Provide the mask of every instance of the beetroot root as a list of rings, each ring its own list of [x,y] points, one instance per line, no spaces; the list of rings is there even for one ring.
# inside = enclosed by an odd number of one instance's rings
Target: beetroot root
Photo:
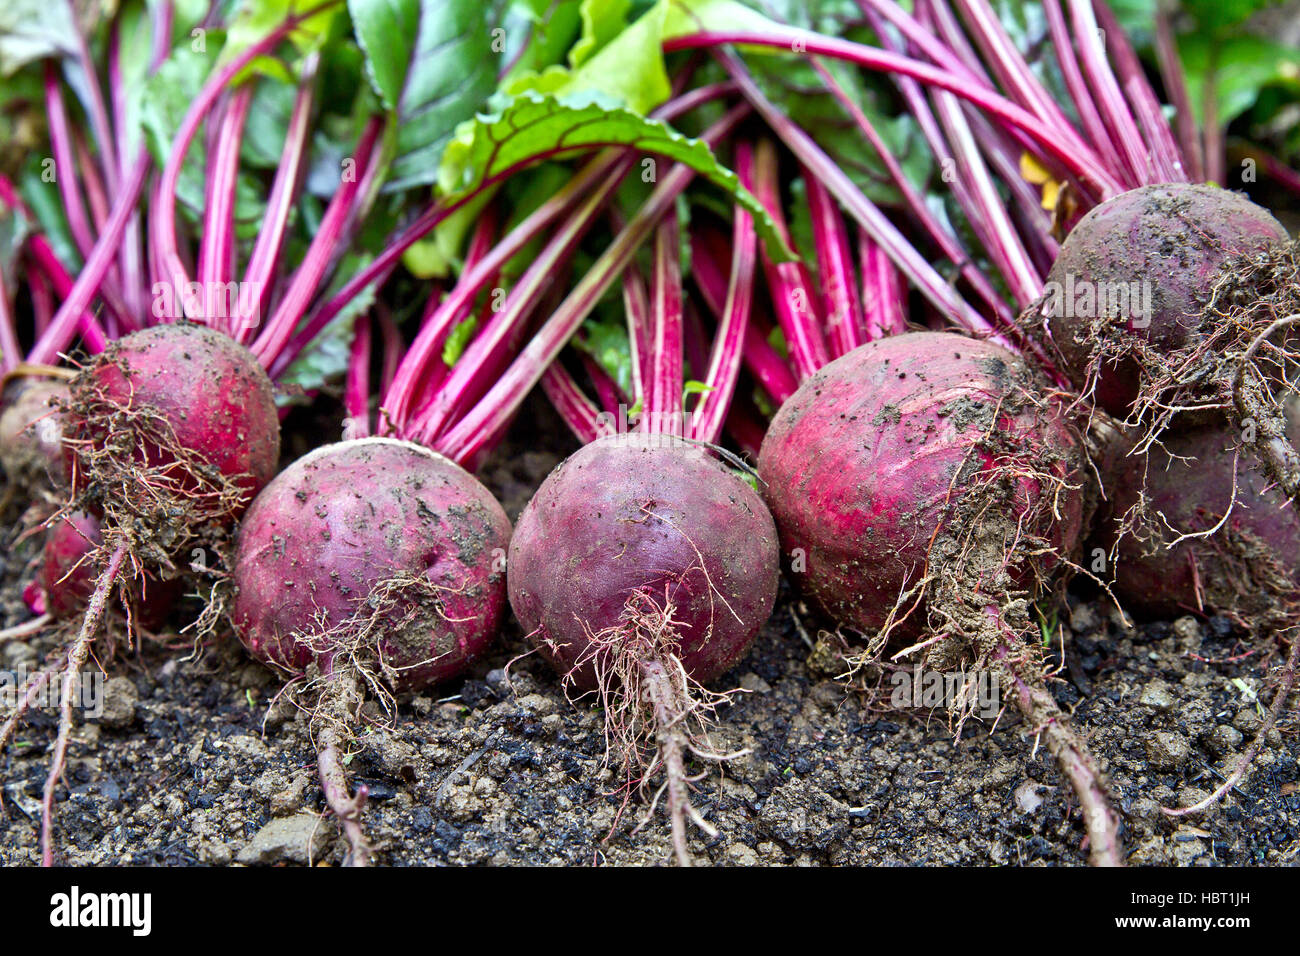
[[[366,795],[349,796],[342,758],[367,691],[385,698],[392,692],[422,688],[462,673],[494,639],[505,604],[505,558],[511,530],[506,515],[487,489],[455,463],[419,445],[389,438],[366,438],[322,447],[295,462],[264,489],[244,516],[237,538],[233,574],[237,589],[230,614],[237,636],[253,656],[298,679],[317,669],[315,721],[320,776],[327,801],[349,835],[353,865],[364,865],[370,853],[358,820]]]
[[[49,531],[42,554],[41,583],[45,596],[47,613],[55,620],[71,617],[83,611],[94,590],[97,574],[94,557],[103,544],[99,519],[84,512],[75,512],[57,520]],[[161,625],[180,594],[180,582],[176,580],[163,581],[146,572],[130,590],[131,605],[144,627],[153,628]]]
[[[68,388],[65,382],[53,379],[23,379],[10,386],[8,400],[0,413],[0,462],[10,486],[26,489],[43,486],[58,487],[66,482],[66,472],[63,460],[61,406],[67,402]]]
[[[168,530],[167,538],[182,537],[174,512],[179,502],[188,523],[198,519],[229,524],[273,475],[279,458],[279,422],[270,380],[248,350],[220,332],[188,322],[150,327],[114,342],[73,382],[66,443],[75,462],[74,489],[107,514],[146,518]]]
[[[72,726],[73,695],[68,693],[98,634],[100,622],[123,575],[139,578],[158,567],[173,575],[180,573],[173,558],[196,545],[216,550],[251,498],[272,475],[279,455],[279,424],[270,381],[250,351],[217,331],[188,323],[150,327],[112,343],[73,379],[63,420],[74,507],[99,519],[101,542],[91,559],[97,574],[78,633],[67,650],[59,728],[43,800],[42,861],[53,864],[52,809]]]
[[[1201,326],[1217,280],[1236,259],[1269,249],[1287,239],[1286,229],[1268,212],[1237,193],[1205,185],[1165,184],[1139,187],[1100,204],[1083,217],[1066,238],[1048,276],[1047,292],[1036,317],[1044,321],[1062,358],[1061,366],[1078,388],[1091,392],[1097,405],[1121,419],[1129,415],[1145,385],[1179,365],[1177,357],[1195,349],[1206,336]],[[1113,309],[1100,301],[1121,289],[1139,295],[1115,299]],[[1141,294],[1144,286],[1150,291],[1149,314]]]
[[[361,621],[369,624],[377,603],[385,603],[383,619],[375,622],[373,662],[396,690],[423,687],[459,675],[494,639],[505,604],[504,558],[510,535],[509,521],[491,494],[472,476],[444,457],[412,443],[386,438],[368,438],[325,446],[294,462],[260,494],[240,525],[234,561],[235,595],[231,616],[239,638],[252,655],[297,676],[309,665],[356,649],[330,645],[331,637]]]
[[[738,661],[772,611],[778,582],[778,547],[772,518],[754,490],[700,446],[665,435],[615,435],[587,444],[550,474],[521,515],[512,541],[508,576],[511,605],[529,637],[573,689],[596,691],[604,702],[611,756],[621,762],[629,787],[645,784],[663,770],[676,859],[689,864],[684,821],[689,818],[707,832],[714,832],[691,805],[684,761],[688,751],[704,759],[726,759],[708,743],[704,722],[724,695],[711,694],[700,685],[721,675]]]
[[[1053,565],[1067,557],[1078,542],[1082,512],[1080,444],[1052,400],[1040,395],[1025,363],[1002,348],[944,333],[905,333],[861,346],[811,375],[775,416],[760,453],[760,474],[796,578],[833,617],[870,635],[867,650],[850,664],[878,663],[891,638],[917,635],[927,625],[933,636],[898,652],[940,672],[991,669],[1033,733],[1052,752],[1080,802],[1093,863],[1117,866],[1122,860],[1117,823],[1100,769],[1044,684],[1045,663],[1028,608]],[[972,703],[960,695],[949,703],[960,730]]]
[[[1115,486],[1112,506],[1115,518],[1103,526],[1101,540],[1114,555],[1114,590],[1128,607],[1159,616],[1217,611],[1237,618],[1244,625],[1257,626],[1276,609],[1280,592],[1300,587],[1300,518],[1250,455],[1226,428],[1206,425],[1177,435],[1167,434],[1143,456],[1133,458]]]
[[[833,618],[866,633],[894,626],[902,636],[915,637],[925,626],[924,606],[919,604],[905,622],[897,618],[900,596],[912,590],[923,578],[937,530],[959,517],[966,490],[986,478],[1000,480],[1008,513],[1026,534],[1043,536],[1053,554],[1068,553],[1078,540],[1083,512],[1078,495],[1058,495],[1063,483],[1078,482],[1078,445],[1060,417],[1023,399],[1034,386],[1024,363],[999,347],[945,333],[914,332],[881,340],[843,356],[816,373],[778,411],[763,443],[759,463],[765,493],[781,533],[783,549],[802,588]],[[1030,567],[1011,565],[1012,578],[1022,581]]]

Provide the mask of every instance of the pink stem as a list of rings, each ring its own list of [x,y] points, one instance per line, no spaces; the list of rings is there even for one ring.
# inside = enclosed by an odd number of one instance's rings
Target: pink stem
[[[255,87],[251,82],[235,91],[220,124],[215,151],[210,164],[204,209],[204,223],[198,254],[198,281],[206,288],[232,281],[234,274],[234,219],[240,155],[244,131]],[[225,331],[232,332],[240,317],[237,313],[231,316],[208,317],[209,321],[225,319]]]
[[[1105,51],[1101,44],[1098,26],[1089,0],[1069,0],[1070,11],[1083,68],[1096,95],[1101,115],[1110,133],[1110,143],[1118,150],[1128,172],[1127,179],[1134,186],[1149,181],[1154,162],[1144,149],[1144,143],[1137,126],[1106,59]]]
[[[585,351],[579,349],[578,354],[584,370],[590,379],[599,400],[598,405],[605,411],[613,415],[618,415],[621,406],[626,407],[627,401],[617,383],[593,357]],[[553,365],[561,364],[558,359]]]
[[[1019,307],[1023,309],[1038,297],[1042,289],[1042,279],[1027,252],[994,185],[957,99],[949,94],[937,90],[932,95],[941,122],[944,126],[958,169],[958,175],[966,188],[963,193],[969,204],[964,208],[973,226],[979,231],[985,250],[997,265]]]
[[[813,308],[812,294],[797,263],[774,263],[764,249],[762,258],[772,302],[778,322],[787,340],[793,365],[800,379],[808,377],[827,363],[830,356]],[[750,179],[741,181],[760,200],[788,245],[790,240],[784,217],[777,178],[778,174],[776,151],[769,140],[761,140],[758,145]]]
[[[206,83],[184,117],[172,142],[159,186],[157,208],[150,213],[155,219],[159,261],[163,270],[158,280],[170,285],[175,290],[185,290],[189,284],[188,271],[180,256],[176,232],[176,210],[177,189],[186,156],[205,118],[228,84],[253,60],[270,52],[301,22],[336,4],[339,0],[325,0],[320,4],[287,19],[264,37],[250,46],[219,69]]]
[[[489,203],[480,217],[469,242],[459,282],[447,298],[454,299],[455,312],[438,310],[443,301],[441,290],[435,288],[427,304],[414,345],[400,360],[394,377],[384,391],[392,404],[386,406],[386,419],[392,422],[405,422],[428,413],[450,369],[443,358],[446,343],[455,328],[470,318],[474,298],[484,287],[494,290],[486,304],[489,316],[499,287],[501,273],[479,265],[492,253],[497,223],[496,207]],[[415,370],[410,373],[412,383],[398,394],[394,387],[404,368]],[[500,250],[493,262],[505,267],[506,261]],[[467,277],[479,274],[483,277],[469,282]],[[513,249],[513,244],[503,240],[502,245]],[[411,401],[416,403],[411,411]]]
[[[344,425],[344,440],[368,437],[371,431],[369,413],[371,346],[371,317],[367,314],[358,316],[355,324],[353,340],[344,393],[344,407],[348,417]]]
[[[892,262],[882,248],[874,242],[865,231],[859,229],[858,242],[863,288],[862,299],[867,320],[867,341],[903,332],[907,329],[905,310],[904,291],[899,275]]]
[[[1163,113],[1160,102],[1146,78],[1146,74],[1122,26],[1104,0],[1093,0],[1093,10],[1108,38],[1108,47],[1112,53],[1118,79],[1120,80],[1142,128],[1159,176],[1166,182],[1189,182],[1188,172],[1173,133]]]
[[[1004,323],[1010,324],[1014,318],[1002,297],[948,228],[937,218],[903,171],[901,165],[866,115],[825,67],[815,60],[814,65],[832,93],[853,118],[882,161],[910,211],[947,258],[956,265],[984,304],[998,315]],[[917,86],[909,81],[902,88],[912,110],[934,147],[938,137],[937,128]],[[941,155],[948,155],[946,148]]]
[[[649,297],[644,280],[633,263],[623,273],[623,300],[629,339],[633,394],[639,396],[645,395],[646,384],[651,376],[651,358],[649,340]]]
[[[704,382],[711,389],[700,396],[692,414],[690,437],[710,443],[717,441],[731,405],[742,361],[752,302],[754,273],[756,265],[757,239],[752,217],[738,204],[734,209],[732,244],[733,253],[725,303],[719,316],[719,324],[714,337],[714,344]],[[748,143],[738,143],[736,162],[743,176],[751,174],[752,157]]]
[[[587,397],[564,366],[557,361],[548,366],[541,379],[541,384],[548,399],[578,440],[584,444],[594,441],[602,434],[598,424],[599,410]]]
[[[78,185],[77,167],[65,108],[54,62],[46,61],[44,73],[45,97],[51,150],[53,154],[55,176],[71,235],[83,259],[88,257],[94,244],[92,229]]]
[[[298,90],[286,133],[285,143],[268,198],[265,214],[244,273],[244,285],[252,290],[255,297],[249,300],[255,307],[250,314],[242,314],[235,330],[237,340],[246,345],[260,324],[260,316],[269,309],[273,281],[283,248],[289,220],[302,181],[309,138],[311,114],[315,92],[315,78],[320,56],[314,52],[304,59]]]
[[[806,189],[822,288],[829,344],[834,357],[841,356],[867,341],[867,328],[851,257],[845,223],[833,199],[820,182],[805,169],[803,177]]]
[[[1044,122],[1061,131],[1076,145],[1083,145],[1082,139],[1051,96],[1037,79],[1008,35],[986,0],[956,0],[967,22],[971,25],[977,42],[984,51],[985,57],[1005,89],[1009,90],[1012,98],[1035,114]]]
[[[798,383],[788,363],[768,342],[764,332],[752,318],[743,327],[742,360],[749,372],[777,404],[783,403],[798,389]],[[705,303],[721,323],[726,315],[730,282],[724,276],[716,253],[701,236],[697,235],[693,241],[692,272]],[[739,282],[740,277],[733,264],[732,276]],[[732,253],[734,258],[736,247],[733,239]]]
[[[21,361],[22,353],[17,337],[16,326],[8,289],[2,270],[0,270],[0,372],[9,372]]]
[[[1095,104],[1082,73],[1060,0],[1044,0],[1043,5],[1052,42],[1056,52],[1056,58],[1072,102],[1079,116],[1085,136],[1097,147],[1110,143],[1110,137]],[[1098,157],[1118,179],[1125,174],[1116,163],[1115,150],[1097,148]]]
[[[487,385],[508,360],[528,318],[553,280],[555,272],[568,261],[600,210],[611,197],[630,167],[630,160],[625,160],[617,167],[623,174],[607,175],[556,233],[528,267],[507,296],[504,304],[475,338],[443,384],[430,408],[407,425],[407,436],[431,445],[457,421],[460,414],[481,396]]]
[[[109,221],[65,300],[46,331],[38,340],[29,357],[29,361],[38,364],[52,364],[59,353],[68,346],[115,255],[129,219],[142,190],[149,163],[147,150],[142,146],[112,209]]]
[[[645,396],[645,413],[642,419],[645,430],[652,434],[682,435],[681,422],[683,403],[683,304],[680,267],[680,242],[676,214],[668,213],[655,230],[653,248],[653,269],[651,281],[651,374]]]
[[[827,187],[845,209],[872,238],[883,247],[902,272],[940,312],[952,322],[974,335],[988,337],[1007,348],[1018,351],[1014,345],[996,330],[955,291],[945,279],[936,272],[877,207],[865,196],[836,163],[832,161],[808,135],[768,101],[738,59],[730,52],[721,52],[719,56],[750,102],[755,106],[800,162]]]
[[[98,75],[84,32],[80,29],[75,29],[73,39],[76,57],[79,61],[86,84],[85,91],[89,99],[88,111],[97,146],[104,179],[110,191],[115,191],[122,185],[117,164],[119,160],[113,147],[115,142],[109,116]],[[74,0],[65,0],[74,24],[79,22],[77,6]]]
[[[290,338],[318,289],[358,194],[363,171],[370,166],[373,151],[384,121],[381,117],[374,117],[367,124],[355,153],[356,175],[344,178],[329,205],[309,249],[294,275],[284,296],[263,331],[253,342],[252,351],[265,368],[270,368]]]
[[[1168,11],[1162,2],[1157,4],[1155,19],[1155,50],[1159,68],[1166,92],[1175,108],[1175,125],[1181,153],[1192,181],[1200,182],[1205,180],[1203,145],[1197,129],[1185,72],[1179,57]]]
[[[472,468],[479,456],[505,427],[529,391],[630,260],[661,218],[673,208],[677,198],[696,175],[689,167],[678,164],[662,177],[649,198],[577,284],[534,338],[481,400],[438,442],[439,451]],[[700,137],[712,145],[731,132],[749,111],[748,105],[734,107]]]

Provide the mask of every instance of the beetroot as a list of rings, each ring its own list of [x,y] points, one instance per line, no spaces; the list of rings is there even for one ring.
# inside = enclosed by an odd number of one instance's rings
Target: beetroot
[[[88,656],[116,587],[131,601],[127,579],[148,581],[155,570],[176,577],[176,558],[198,547],[216,549],[249,500],[271,476],[279,455],[279,422],[269,379],[248,350],[213,329],[186,323],[150,327],[109,344],[72,382],[63,426],[75,509],[91,514],[99,523],[100,543],[84,557],[95,573],[80,630],[68,646],[65,666],[38,675],[41,681],[62,680],[59,730],[44,791],[41,836],[43,864],[53,865],[53,792],[61,778],[73,721],[73,685]],[[91,537],[59,527],[51,558],[55,568]],[[76,570],[73,588],[54,593],[56,603],[86,587],[76,584]],[[26,703],[4,727],[10,734]],[[0,750],[8,742],[0,733]]]
[[[1048,276],[1047,292],[1039,310],[1062,357],[1062,367],[1081,390],[1095,386],[1095,403],[1120,419],[1128,415],[1153,370],[1147,367],[1195,348],[1204,336],[1205,308],[1222,271],[1238,257],[1264,251],[1288,238],[1286,231],[1273,216],[1238,193],[1206,185],[1168,184],[1135,188],[1095,207],[1070,231]],[[1139,296],[1115,300],[1116,309],[1108,309],[1099,301],[1122,289]],[[1149,292],[1149,315],[1142,294],[1144,283]]]
[[[399,689],[419,688],[461,674],[495,636],[505,601],[504,558],[511,527],[499,504],[477,480],[449,460],[414,443],[384,438],[368,438],[325,446],[298,460],[267,486],[244,517],[237,538],[233,575],[238,586],[231,614],[236,633],[251,654],[292,674],[301,674],[313,661],[327,671],[338,660],[354,660]]]
[[[1112,506],[1115,517],[1102,528],[1103,542],[1115,552],[1113,587],[1126,606],[1157,616],[1217,611],[1249,624],[1277,625],[1281,599],[1300,586],[1300,519],[1263,471],[1224,428],[1211,426],[1166,436],[1144,456],[1134,458],[1115,486]]]
[[[734,666],[771,613],[778,583],[777,536],[770,514],[752,488],[699,446],[664,434],[611,435],[584,446],[549,475],[520,517],[512,543],[508,577],[511,604],[529,637],[574,688],[597,691],[605,703],[608,733],[632,782],[663,765],[677,861],[689,863],[684,831],[685,817],[712,832],[690,805],[683,761],[686,750],[718,758],[702,736],[693,736],[689,725],[718,699],[698,687]]]
[[[1078,540],[1083,512],[1079,495],[1057,496],[1062,482],[1078,482],[1078,445],[1060,418],[1016,396],[1017,390],[1033,387],[1023,362],[1001,348],[949,334],[917,332],[879,340],[837,359],[812,376],[775,416],[763,444],[759,464],[768,503],[781,531],[783,552],[795,564],[796,578],[830,616],[865,632],[892,625],[900,596],[914,586],[925,572],[937,530],[962,515],[964,491],[1005,470],[1010,454],[1026,463],[1001,489],[1012,520],[1029,519],[1025,532],[1045,537],[1054,553],[1068,553]],[[914,637],[924,628],[926,617],[919,610],[898,626]],[[1012,580],[1024,582],[1028,564],[1012,565]]]
[[[83,512],[75,512],[56,521],[47,536],[42,555],[41,584],[44,593],[47,613],[54,619],[68,618],[83,611],[94,589],[97,575],[94,563],[95,552],[103,544],[99,520]],[[161,625],[180,594],[180,583],[176,580],[163,581],[151,574],[145,574],[131,589],[130,597],[133,611],[145,627],[153,628]]]
[[[1074,733],[1045,685],[1041,643],[1027,609],[1051,566],[1076,548],[1082,518],[1080,445],[1052,400],[1040,395],[1024,361],[996,346],[944,333],[916,332],[867,343],[811,375],[776,414],[760,453],[760,475],[795,576],[814,599],[841,621],[870,634],[869,646],[857,663],[889,664],[882,655],[891,638],[930,629],[934,635],[892,656],[914,656],[928,670],[951,672],[989,669],[1058,762],[1080,801],[1094,864],[1121,863],[1117,821],[1097,762]],[[950,704],[961,727],[972,703],[961,697]]]
[[[68,388],[65,382],[49,379],[23,379],[11,386],[0,419],[0,463],[10,484],[23,488],[63,485],[66,480],[62,443],[62,425],[59,407],[67,401]]]
[[[557,669],[584,690],[597,687],[592,634],[621,623],[631,595],[640,593],[673,604],[681,665],[697,682],[709,682],[736,664],[772,611],[777,583],[775,529],[771,517],[754,491],[704,450],[665,436],[610,436],[587,445],[551,472],[521,516],[511,546],[509,581],[511,605],[523,625]]]
[[[1143,453],[1115,488],[1112,517],[1099,532],[1115,557],[1113,589],[1127,606],[1159,615],[1214,612],[1227,616],[1256,635],[1284,636],[1291,642],[1264,722],[1252,743],[1217,789],[1199,803],[1165,812],[1174,817],[1202,811],[1236,788],[1283,712],[1300,668],[1300,642],[1295,635],[1300,623],[1300,517],[1268,473],[1268,469],[1245,452],[1234,431],[1214,426],[1164,436]],[[1267,659],[1269,645],[1259,642],[1262,659]]]
[[[279,423],[270,381],[248,350],[220,332],[199,325],[181,323],[151,327],[128,335],[114,343],[74,381],[67,431],[70,452],[81,466],[75,475],[74,490],[84,490],[107,512],[124,509],[134,518],[142,507],[162,506],[168,512],[181,500],[189,517],[228,522],[236,518],[273,474],[279,457]],[[123,495],[104,485],[125,473],[137,487],[138,495]],[[156,514],[148,516],[178,534],[176,515]]]
[[[349,835],[351,865],[367,865],[370,849],[359,822],[367,790],[350,795],[342,759],[367,692],[388,701],[394,691],[418,689],[462,673],[494,638],[505,603],[504,561],[511,531],[508,519],[492,495],[465,470],[441,455],[408,441],[373,436],[326,446],[298,459],[264,489],[243,518],[236,542],[233,577],[237,589],[230,615],[236,634],[251,654],[318,691],[313,723],[317,738],[319,774],[327,803]]]

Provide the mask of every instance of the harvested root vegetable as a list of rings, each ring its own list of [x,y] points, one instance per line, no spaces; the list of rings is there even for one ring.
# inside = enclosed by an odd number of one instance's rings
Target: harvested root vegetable
[[[805,591],[837,619],[872,636],[861,662],[880,660],[892,638],[934,635],[893,654],[937,671],[991,669],[1029,727],[1056,758],[1081,803],[1093,863],[1115,865],[1123,861],[1116,819],[1098,763],[1073,731],[1045,685],[1045,662],[1029,608],[1053,567],[1067,559],[1079,541],[1082,510],[1080,443],[1053,400],[1042,397],[1024,361],[997,346],[946,333],[912,332],[870,342],[820,369],[779,409],[764,440],[759,465],[764,492],[782,534],[782,547]],[[951,702],[959,727],[974,702],[962,699]]]
[[[241,521],[232,568],[237,590],[230,616],[237,635],[251,654],[318,692],[312,728],[317,739],[320,776],[328,804],[349,834],[352,865],[365,865],[371,852],[358,822],[366,792],[349,797],[343,760],[366,696],[389,702],[394,691],[419,689],[460,674],[493,641],[505,603],[504,560],[511,526],[499,504],[475,478],[445,457],[408,441],[374,437],[327,445],[298,460],[267,486]]]
[[[184,322],[135,332],[112,344],[73,380],[63,423],[75,509],[88,512],[99,522],[100,544],[82,557],[95,572],[93,584],[82,580],[72,588],[88,595],[80,630],[68,646],[65,665],[42,679],[62,682],[59,730],[44,793],[41,842],[43,863],[53,863],[52,818],[54,791],[63,770],[72,723],[75,682],[97,636],[99,623],[118,588],[130,602],[129,578],[144,583],[156,569],[166,578],[177,574],[176,556],[189,557],[190,548],[218,548],[232,523],[272,473],[279,454],[279,423],[269,380],[249,351],[219,332]],[[78,535],[76,540],[64,536],[63,544],[83,545],[90,537]],[[66,559],[56,544],[55,565]],[[56,602],[74,591],[56,591]]]
[[[211,522],[224,527],[237,518],[274,473],[279,454],[279,422],[269,378],[248,350],[220,331],[185,322],[143,329],[111,344],[72,383],[64,442],[75,460],[72,489],[119,526],[143,521],[148,535],[137,543],[162,557],[174,551],[178,541],[194,537],[196,526]]]
[[[713,830],[691,805],[685,760],[689,752],[707,760],[723,759],[704,733],[709,716],[724,696],[702,687],[738,662],[773,608],[778,580],[777,534],[771,517],[757,492],[703,448],[670,435],[612,435],[585,446],[551,473],[520,516],[512,543],[508,575],[511,605],[530,638],[575,691],[596,691],[606,709],[607,731],[632,786],[663,771],[677,862],[689,863],[685,826],[688,817],[708,833]]]
[[[97,575],[95,557],[103,542],[99,519],[84,512],[75,512],[58,520],[49,531],[43,548],[40,578],[48,616],[54,620],[69,619],[82,613],[93,592]],[[145,574],[131,589],[128,596],[130,610],[147,627],[156,627],[163,622],[180,594],[180,581],[162,580],[153,574]]]
[[[1114,591],[1127,606],[1158,615],[1217,612],[1254,634],[1283,636],[1291,645],[1282,667],[1266,722],[1232,773],[1216,791],[1195,806],[1170,812],[1173,816],[1202,810],[1221,798],[1240,781],[1281,712],[1295,684],[1300,633],[1300,518],[1260,464],[1243,450],[1234,433],[1220,426],[1209,426],[1177,435],[1163,435],[1117,483],[1113,500],[1113,517],[1100,531],[1114,558]]]
[[[1061,365],[1075,385],[1113,416],[1126,418],[1153,376],[1163,383],[1185,355],[1197,350],[1214,332],[1204,327],[1206,306],[1219,276],[1238,257],[1262,252],[1287,239],[1287,232],[1273,216],[1238,193],[1205,185],[1167,184],[1146,186],[1120,194],[1092,209],[1068,234],[1048,276],[1048,289],[1038,311],[1061,355]]]
[[[424,687],[457,675],[484,650],[496,632],[505,601],[503,562],[511,525],[498,503],[474,477],[443,456],[408,441],[374,437],[327,445],[294,462],[265,489],[243,520],[237,538],[233,573],[240,585],[230,612],[239,638],[255,657],[297,676],[311,664],[353,665],[396,690]]]
[[[8,486],[26,490],[43,486],[59,486],[66,482],[63,451],[60,406],[67,401],[68,389],[66,383],[58,379],[34,379],[24,378],[10,385],[8,398],[0,414],[0,464],[3,468]]]
[[[1114,553],[1114,589],[1127,607],[1160,616],[1216,611],[1236,618],[1243,626],[1277,625],[1278,597],[1300,585],[1300,518],[1286,506],[1286,499],[1229,431],[1220,426],[1206,426],[1175,435],[1166,434],[1143,456],[1130,460],[1115,485],[1112,506],[1114,518],[1103,527],[1103,541]]]
[[[1236,193],[1203,185],[1169,184],[1136,188],[1094,208],[1069,234],[1052,269],[1043,299],[1026,314],[1030,322],[1044,325],[1059,351],[1062,370],[1105,410],[1141,428],[1143,449],[1164,429],[1227,420],[1290,499],[1300,493],[1300,455],[1288,439],[1284,405],[1289,386],[1300,369],[1294,327],[1300,320],[1300,254],[1282,226],[1265,210]]]

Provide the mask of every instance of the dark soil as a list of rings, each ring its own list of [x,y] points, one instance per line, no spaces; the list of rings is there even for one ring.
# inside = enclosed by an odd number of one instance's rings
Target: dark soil
[[[701,782],[697,804],[722,834],[714,841],[691,835],[696,860],[721,864],[1084,864],[1080,816],[1050,758],[1008,711],[995,726],[972,720],[955,743],[942,711],[892,711],[838,686],[817,622],[784,585],[776,612],[741,665],[715,685],[747,690],[722,712],[717,744],[754,751]],[[229,639],[207,649],[199,661],[157,645],[111,666],[105,715],[78,728],[56,817],[63,861],[72,864],[340,863],[346,846],[322,806],[305,719],[283,702],[272,706],[278,681]],[[618,780],[604,766],[600,714],[589,701],[567,702],[553,673],[534,655],[505,666],[527,647],[513,622],[495,652],[463,680],[401,703],[396,727],[373,726],[362,734],[348,772],[371,791],[365,822],[383,864],[663,864],[672,855],[662,813],[639,830],[645,804],[610,795]],[[1196,865],[1300,863],[1300,727],[1295,708],[1269,739],[1240,791],[1200,817],[1166,819],[1159,807],[1193,803],[1217,786],[1262,723],[1260,645],[1245,659],[1221,664],[1252,649],[1220,619],[1146,623],[1130,628],[1102,597],[1075,594],[1065,632],[1066,662],[1054,690],[1109,772],[1125,815],[1125,839],[1132,863]],[[39,798],[56,724],[52,713],[34,714],[1,761],[0,864],[37,862]],[[544,440],[522,425],[482,473],[513,519],[550,468],[570,448],[537,406],[525,410],[520,422],[543,422]],[[1,553],[0,622],[20,620],[25,554],[7,545]],[[0,671],[35,664],[55,647],[50,637],[0,647]]]

